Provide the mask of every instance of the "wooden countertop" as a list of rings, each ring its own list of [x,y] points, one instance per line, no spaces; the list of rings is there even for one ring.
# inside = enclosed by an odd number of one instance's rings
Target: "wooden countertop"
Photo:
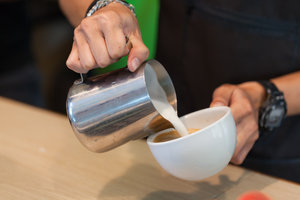
[[[271,177],[230,165],[217,175],[198,182],[190,182],[177,179],[169,175],[161,169],[152,156],[144,140],[134,141],[106,153],[99,154],[88,151],[81,145],[73,133],[68,121],[65,116],[12,101],[0,97],[0,199],[33,200],[75,199],[128,200],[134,199],[149,200],[157,200],[166,199],[179,200],[212,199],[233,200],[242,194],[250,190],[256,190],[261,191],[273,199],[300,199],[300,185]]]

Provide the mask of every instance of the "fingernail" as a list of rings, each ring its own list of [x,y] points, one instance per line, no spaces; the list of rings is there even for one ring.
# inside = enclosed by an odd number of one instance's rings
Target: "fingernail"
[[[212,107],[225,106],[225,104],[221,102],[214,102],[212,105]]]
[[[140,65],[140,60],[138,58],[134,58],[132,61],[132,71],[135,71]]]

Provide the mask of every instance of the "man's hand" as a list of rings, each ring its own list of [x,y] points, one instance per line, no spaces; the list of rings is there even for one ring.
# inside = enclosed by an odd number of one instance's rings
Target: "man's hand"
[[[213,99],[210,106],[229,106],[231,109],[236,123],[237,131],[237,143],[235,151],[233,156],[231,162],[235,164],[241,164],[253,146],[255,142],[259,137],[258,122],[258,110],[260,106],[266,97],[265,91],[263,87],[259,84],[255,82],[248,82],[238,85],[232,85],[226,84],[219,87],[214,91]]]
[[[148,58],[149,52],[148,48],[144,45],[136,18],[130,10],[124,5],[117,3],[111,3],[108,5],[98,10],[91,16],[83,19],[79,25],[74,29],[74,40],[72,49],[66,64],[72,70],[79,73],[85,73],[94,68],[100,67],[103,68],[117,61],[122,57],[128,54],[128,67],[130,71],[135,71],[140,65],[143,62]]]

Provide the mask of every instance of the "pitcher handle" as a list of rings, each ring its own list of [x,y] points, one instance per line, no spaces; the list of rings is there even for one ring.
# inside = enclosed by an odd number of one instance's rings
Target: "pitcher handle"
[[[86,82],[87,78],[87,74],[81,73],[80,72],[81,82],[79,83],[83,83]]]

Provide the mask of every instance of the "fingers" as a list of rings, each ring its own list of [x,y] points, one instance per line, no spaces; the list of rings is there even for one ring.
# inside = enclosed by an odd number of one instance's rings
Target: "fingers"
[[[235,88],[235,86],[228,84],[224,84],[216,89],[213,94],[213,99],[210,106],[212,107],[217,106],[229,106],[230,104],[231,97]]]
[[[74,31],[74,44],[71,52],[67,62],[67,66],[71,69],[77,72],[84,73],[94,68],[99,67],[103,68],[117,61],[121,57],[128,54],[128,49],[126,45],[125,37],[121,29],[115,30],[109,30],[110,33],[105,36],[99,27],[95,29],[95,22],[89,19],[89,21],[85,19]]]
[[[129,39],[131,43],[132,47],[129,54],[128,59],[128,66],[129,70],[133,72],[134,71],[147,59],[149,55],[149,51],[147,47],[144,44],[141,38],[141,37],[134,36],[130,36]]]
[[[90,70],[91,69],[96,67],[100,67],[103,68],[109,65],[115,61],[115,59],[112,59],[107,48],[106,42],[103,34],[99,31],[92,31],[87,28],[84,30],[84,34],[87,39],[91,52],[95,60],[95,65],[97,66],[91,66]],[[114,40],[114,38],[110,38],[113,40]]]
[[[256,121],[252,116],[249,116],[244,118],[244,120],[241,120],[241,122],[237,124],[237,142],[234,154],[233,155],[231,162],[235,164],[241,164],[244,160],[251,149],[255,142],[258,138],[259,135],[257,122]]]
[[[235,120],[238,124],[242,119],[243,121],[245,117],[250,116],[253,118],[258,118],[258,111],[254,109],[253,103],[250,98],[248,94],[242,89],[238,88],[240,87],[235,87],[237,88],[233,91],[231,100],[231,104],[230,106]]]
[[[237,130],[237,142],[235,150],[231,162],[235,164],[241,164],[244,160],[251,149],[255,142],[258,138],[258,112],[254,108],[252,100],[248,94],[246,90],[234,85],[225,84],[216,89],[213,94],[213,99],[210,106],[219,106],[221,105],[226,106],[230,106],[236,124]]]
[[[128,66],[131,71],[135,71],[140,65],[140,64],[146,60],[149,54],[148,48],[143,43],[137,21],[129,9],[120,4],[110,4],[104,8],[99,10],[89,17],[82,20],[79,26],[74,30],[74,42],[72,50],[66,63],[69,68],[80,73],[85,73],[90,70],[97,67],[105,67],[117,61],[122,57],[130,53],[128,60]]]
[[[254,144],[255,143],[248,143],[244,146],[243,147],[243,148],[232,157],[231,162],[232,163],[237,165],[241,165],[244,161],[246,157],[252,148]]]
[[[237,87],[232,94],[230,107],[232,111],[236,123],[237,131],[237,142],[234,154],[232,158],[232,163],[237,164],[241,164],[244,160],[251,149],[255,142],[258,138],[258,121],[256,111],[253,107],[251,100],[245,91]]]
[[[78,73],[86,73],[86,69],[85,71],[81,66],[81,64],[79,59],[78,50],[77,46],[75,42],[73,42],[73,44],[71,52],[66,62],[67,67],[72,70]]]
[[[111,59],[115,59],[116,60],[128,54],[129,53],[129,49],[127,47],[127,40],[126,42],[127,35],[126,37],[121,29],[117,29],[113,31],[108,31],[104,33],[106,45],[107,45],[107,50],[109,55]]]
[[[76,33],[75,34],[74,41],[76,45],[78,50],[78,54],[81,66],[84,71],[87,71],[96,67],[96,62],[90,48],[90,46],[87,41],[85,36],[82,32],[81,30],[75,30]]]

